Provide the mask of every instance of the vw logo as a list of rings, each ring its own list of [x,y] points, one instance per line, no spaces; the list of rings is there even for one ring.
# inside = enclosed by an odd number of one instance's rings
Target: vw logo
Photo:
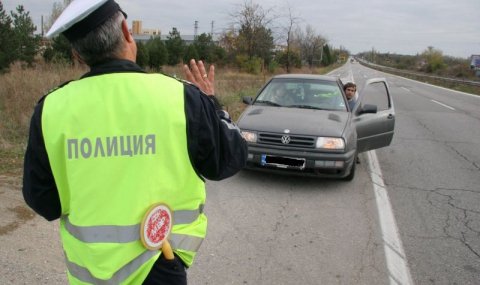
[[[281,140],[283,144],[289,144],[290,142],[290,136],[286,135],[282,136]]]

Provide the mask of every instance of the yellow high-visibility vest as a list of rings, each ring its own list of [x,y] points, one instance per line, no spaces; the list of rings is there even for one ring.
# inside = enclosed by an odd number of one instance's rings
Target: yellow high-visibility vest
[[[140,237],[140,224],[145,213],[153,203],[166,202],[173,211],[173,227],[169,241],[174,251],[188,267],[192,264],[194,257],[206,234],[207,220],[203,212],[206,197],[204,181],[197,175],[189,159],[184,98],[184,85],[176,80],[159,74],[129,73],[116,73],[84,78],[70,83],[52,92],[45,98],[42,116],[42,131],[49,159],[59,194],[62,208],[61,227],[60,231],[65,252],[70,284],[141,284],[160,255],[161,251],[150,251],[143,247]]]

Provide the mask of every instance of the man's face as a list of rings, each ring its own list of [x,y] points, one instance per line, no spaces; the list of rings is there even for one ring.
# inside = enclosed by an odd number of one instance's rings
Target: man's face
[[[347,99],[349,100],[353,98],[355,96],[356,88],[357,87],[347,87],[345,91]]]
[[[285,93],[285,88],[280,87],[280,88],[277,89],[275,93],[275,97],[280,98],[278,99],[283,99],[285,97],[286,91]]]

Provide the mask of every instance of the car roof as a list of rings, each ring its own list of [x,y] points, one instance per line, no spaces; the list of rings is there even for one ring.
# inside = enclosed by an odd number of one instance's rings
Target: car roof
[[[321,80],[328,81],[337,82],[338,78],[336,77],[324,75],[304,74],[283,74],[281,75],[277,75],[272,78],[277,79],[304,79],[317,80]]]

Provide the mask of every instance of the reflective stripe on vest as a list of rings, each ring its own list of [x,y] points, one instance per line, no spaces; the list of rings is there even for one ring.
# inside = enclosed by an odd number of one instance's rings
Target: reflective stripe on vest
[[[71,263],[65,255],[66,265],[70,274],[77,279],[87,283],[104,285],[119,284],[129,277],[133,273],[137,270],[146,262],[160,252],[159,250],[154,251],[146,250],[146,251],[120,269],[108,280],[102,280],[94,277],[89,270],[72,262]],[[188,251],[197,251],[203,242],[203,238],[178,234],[171,234],[169,240],[170,244],[173,249],[180,249]]]
[[[146,251],[119,270],[108,280],[104,280],[100,279],[94,277],[87,268],[83,267],[71,262],[66,259],[66,265],[70,274],[74,277],[85,283],[103,285],[114,285],[122,283],[124,281],[132,274],[137,270],[146,262],[160,252],[158,251],[152,251],[146,250]]]
[[[111,225],[107,226],[76,226],[71,223],[68,215],[61,216],[65,221],[65,229],[73,236],[77,239],[85,243],[127,243],[136,241],[140,241],[140,228],[141,224],[126,226],[115,226]],[[198,219],[199,215],[203,213],[204,205],[200,205],[197,210],[185,210],[173,211],[173,225],[188,224],[192,223]]]

